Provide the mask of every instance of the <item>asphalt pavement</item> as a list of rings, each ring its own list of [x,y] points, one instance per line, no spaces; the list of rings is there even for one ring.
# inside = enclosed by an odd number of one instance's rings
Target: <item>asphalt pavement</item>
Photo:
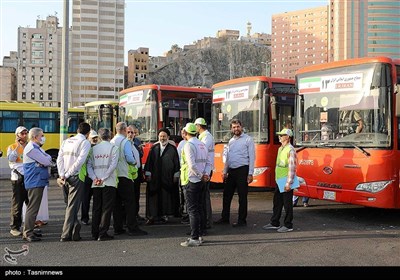
[[[59,242],[64,219],[65,207],[61,190],[52,179],[49,190],[49,208],[50,218],[47,225],[42,227],[43,237],[41,242],[28,243],[19,237],[12,237],[9,232],[9,223],[11,188],[9,180],[0,180],[0,244],[2,253],[1,264],[5,272],[10,267],[22,273],[28,273],[25,267],[36,268],[69,269],[66,267],[101,267],[105,269],[113,267],[125,268],[134,267],[257,267],[261,268],[298,267],[312,266],[317,267],[379,266],[388,267],[398,267],[400,263],[400,211],[368,208],[351,205],[339,204],[330,201],[310,200],[310,207],[295,207],[294,212],[294,232],[279,233],[275,230],[263,231],[262,226],[269,222],[272,211],[272,202],[273,192],[250,192],[248,218],[246,227],[235,228],[230,225],[215,225],[209,230],[204,243],[198,247],[185,248],[179,245],[188,237],[189,226],[181,224],[179,218],[171,217],[167,224],[147,226],[142,224],[141,228],[148,231],[149,235],[135,237],[120,235],[109,241],[91,241],[90,226],[82,225],[81,235],[83,239],[77,242]],[[214,221],[220,217],[222,205],[222,190],[212,190],[211,194]],[[236,194],[231,205],[231,223],[236,222],[238,204]],[[145,201],[143,184],[140,214],[144,217]],[[13,254],[14,263],[10,263],[10,251],[18,253]],[[108,233],[113,234],[112,227]]]

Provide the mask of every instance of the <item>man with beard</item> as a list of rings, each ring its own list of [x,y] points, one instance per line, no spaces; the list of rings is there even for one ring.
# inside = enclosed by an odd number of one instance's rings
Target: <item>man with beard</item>
[[[157,221],[164,223],[166,223],[168,219],[167,215],[177,215],[179,212],[179,193],[178,182],[180,166],[178,153],[176,147],[169,142],[170,133],[168,129],[163,128],[159,130],[158,135],[159,142],[154,144],[149,153],[144,170],[147,183],[146,198],[146,215],[148,219],[146,224],[150,225]]]
[[[226,160],[222,176],[224,184],[223,199],[223,208],[221,217],[215,224],[229,224],[230,218],[230,210],[231,202],[236,188],[239,198],[239,214],[237,223],[232,224],[233,227],[239,227],[248,225],[246,219],[247,217],[248,201],[247,197],[248,193],[248,185],[253,181],[253,177],[255,157],[255,147],[253,139],[243,132],[242,122],[236,118],[231,121],[231,131],[233,135],[227,146],[226,156]]]

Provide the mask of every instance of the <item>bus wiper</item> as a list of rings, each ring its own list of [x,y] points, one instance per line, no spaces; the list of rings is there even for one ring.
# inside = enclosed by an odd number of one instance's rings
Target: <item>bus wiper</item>
[[[354,143],[348,143],[350,144],[355,148],[361,152],[365,155],[369,157],[370,155],[371,154],[364,149],[365,148],[360,147]]]
[[[309,147],[305,146],[302,146],[296,150],[296,154],[297,153]]]

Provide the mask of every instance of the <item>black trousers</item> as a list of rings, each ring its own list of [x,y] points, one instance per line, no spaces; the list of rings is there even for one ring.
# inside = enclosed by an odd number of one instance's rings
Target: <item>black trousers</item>
[[[134,181],[134,190],[135,196],[136,214],[136,218],[139,214],[140,206],[140,197],[141,183],[141,179],[143,175],[142,174],[142,168],[139,168],[138,171],[138,176]]]
[[[116,188],[111,186],[100,187],[93,188],[93,198],[92,221],[92,236],[97,238],[100,236],[105,236],[110,227],[111,215],[114,207],[116,195]]]
[[[22,224],[22,210],[24,201],[28,206],[28,194],[26,188],[25,190],[24,182],[24,178],[22,175],[18,175],[18,180],[13,180],[11,181],[12,187],[11,210],[11,215],[10,228],[16,230],[20,230],[20,228]]]
[[[192,239],[197,239],[201,236],[203,236],[203,233],[205,221],[204,213],[202,204],[203,202],[203,195],[204,182],[199,182],[195,183],[189,182],[185,187],[186,191],[187,205],[187,209],[189,216],[191,231],[191,235]]]
[[[113,225],[115,233],[123,230],[124,212],[124,208],[126,215],[126,223],[129,231],[135,231],[138,227],[136,216],[137,211],[136,210],[135,196],[134,187],[134,182],[126,177],[118,177],[119,182],[118,183],[118,187],[116,193],[116,197],[114,209],[113,214],[113,219],[114,223]]]
[[[282,212],[282,208],[285,208],[284,226],[288,228],[293,228],[292,219],[293,221],[293,190],[286,192],[280,193],[279,188],[277,187],[274,194],[273,201],[273,213],[270,221],[272,225],[276,226],[280,226],[280,219]]]
[[[234,193],[236,189],[239,197],[239,204],[238,223],[246,223],[247,214],[248,206],[248,184],[247,182],[249,167],[248,165],[237,168],[228,168],[228,176],[224,186],[223,197],[223,202],[222,219],[229,221],[230,219],[230,209],[231,203]]]
[[[83,193],[81,209],[81,221],[89,222],[89,217],[90,203],[93,193],[92,184],[93,180],[88,177],[90,176],[86,176],[85,181],[85,183]]]

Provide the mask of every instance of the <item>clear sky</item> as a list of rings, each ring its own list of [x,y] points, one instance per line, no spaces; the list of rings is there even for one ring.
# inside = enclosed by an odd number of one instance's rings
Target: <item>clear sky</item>
[[[218,30],[225,29],[239,30],[242,37],[247,33],[246,26],[248,21],[252,23],[252,33],[271,33],[271,15],[274,14],[328,5],[328,1],[312,0],[254,0],[240,1],[234,0],[230,1],[210,0],[188,0],[184,1],[178,0],[160,0],[156,1],[150,0],[126,0],[125,19],[125,62],[128,50],[143,47],[148,47],[151,56],[163,55],[174,43],[182,47],[204,37],[215,37]],[[17,41],[18,27],[35,27],[37,18],[45,19],[49,15],[57,14],[61,27],[63,23],[63,0],[0,0],[0,64],[4,56],[8,56],[10,51],[17,51]],[[70,15],[72,15],[72,0],[70,0]],[[72,25],[72,18],[69,24]]]

